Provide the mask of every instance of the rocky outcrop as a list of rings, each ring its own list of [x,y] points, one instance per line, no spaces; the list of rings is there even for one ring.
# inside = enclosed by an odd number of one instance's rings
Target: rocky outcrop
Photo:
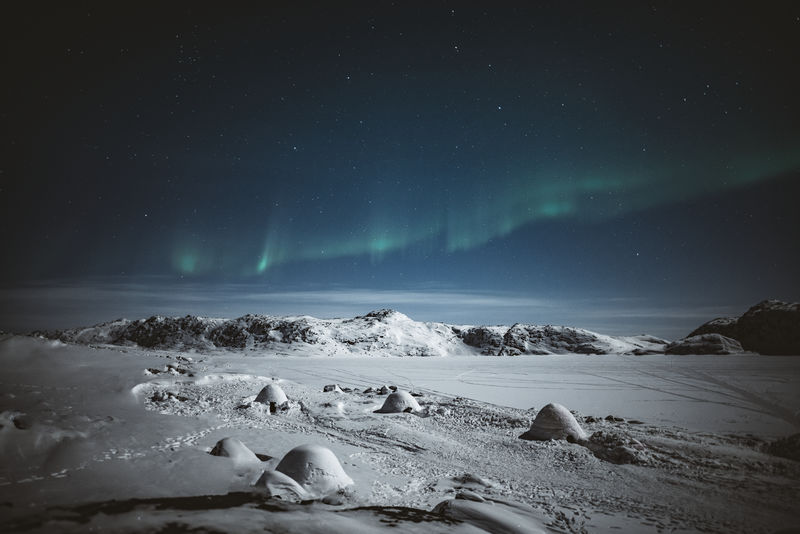
[[[718,354],[723,355],[740,353],[744,352],[742,345],[734,339],[719,334],[711,333],[692,336],[668,344],[665,349],[666,354],[686,355],[689,354]]]
[[[662,353],[667,342],[651,336],[637,336],[621,338],[599,334],[580,328],[546,325],[529,325],[518,323],[509,328],[497,326],[482,326],[457,330],[458,335],[468,345],[481,349],[483,354],[494,355],[509,355],[532,354],[539,355],[577,353],[581,354],[644,353]]]
[[[504,344],[505,327],[491,326],[477,326],[467,328],[462,330],[458,329],[454,329],[455,333],[461,338],[464,343],[470,346],[482,349],[485,354],[496,354],[500,351]]]
[[[715,333],[737,340],[745,350],[763,354],[786,355],[792,354],[800,356],[800,303],[787,303],[775,300],[766,300],[752,307],[739,318],[719,318],[708,322],[691,332],[689,337],[705,334]]]

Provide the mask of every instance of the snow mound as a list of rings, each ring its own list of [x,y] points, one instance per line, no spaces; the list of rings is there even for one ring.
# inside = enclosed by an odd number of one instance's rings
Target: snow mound
[[[286,395],[280,386],[276,384],[267,384],[259,393],[255,399],[255,402],[266,404],[274,403],[279,406],[289,401]]]
[[[293,499],[306,500],[310,498],[310,494],[291,477],[279,471],[273,470],[266,470],[255,483],[256,487],[265,488],[267,497],[279,497]]]
[[[476,527],[482,532],[499,532],[511,534],[544,534],[548,532],[544,527],[541,522],[508,506],[481,499],[477,500],[466,499],[462,497],[441,502],[433,508],[432,513],[441,515],[450,520],[459,523],[464,523]]]
[[[565,407],[556,403],[550,403],[542,408],[537,415],[529,430],[518,437],[523,438],[521,439],[542,441],[547,440],[557,440],[566,439],[570,441],[580,441],[585,440],[587,436],[570,411]]]
[[[800,354],[800,303],[788,303],[776,300],[765,300],[750,308],[740,318],[717,318],[702,325],[689,334],[690,337],[703,334],[715,333],[732,338],[740,342],[745,350],[766,354],[795,355]]]
[[[251,463],[260,462],[257,456],[246,446],[238,439],[230,437],[226,437],[218,441],[214,447],[210,452],[210,455],[230,458],[236,463]]]
[[[319,445],[307,444],[296,447],[287,453],[277,465],[276,470],[288,476],[295,481],[306,491],[311,495],[322,496],[342,489],[353,484],[353,480],[345,473],[339,461],[331,450]]]
[[[673,342],[666,346],[665,351],[666,354],[686,355],[689,354],[719,354],[724,355],[742,353],[744,350],[739,342],[734,339],[715,333],[709,333],[688,337],[684,339]]]
[[[375,411],[375,413],[400,413],[408,411],[420,411],[421,407],[414,397],[409,392],[401,390],[398,390],[388,395],[381,408]]]

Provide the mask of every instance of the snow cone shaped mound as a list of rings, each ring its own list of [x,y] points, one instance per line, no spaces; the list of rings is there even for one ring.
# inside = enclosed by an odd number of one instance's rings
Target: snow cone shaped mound
[[[308,444],[299,446],[293,449],[286,454],[277,466],[276,470],[292,478],[305,490],[310,494],[316,496],[322,496],[339,490],[353,484],[353,480],[345,473],[334,453],[327,448],[319,445]]]
[[[273,402],[277,405],[280,405],[288,401],[287,396],[279,385],[275,384],[269,384],[260,391],[255,400],[255,402],[263,403],[268,405]]]
[[[409,411],[417,411],[421,410],[419,403],[406,391],[397,390],[389,395],[381,408],[375,411],[375,413],[399,413]]]
[[[565,439],[569,441],[574,441],[585,440],[587,436],[574,417],[566,407],[556,403],[550,403],[540,410],[531,426],[530,430],[521,435],[520,438],[530,440],[539,440],[543,441],[552,439],[556,440]]]
[[[256,455],[237,438],[228,437],[218,441],[210,453],[211,455],[223,457],[228,457],[238,463],[251,462],[258,462],[260,461]]]

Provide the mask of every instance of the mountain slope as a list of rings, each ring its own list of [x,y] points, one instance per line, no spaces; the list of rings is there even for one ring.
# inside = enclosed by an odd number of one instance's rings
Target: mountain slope
[[[765,300],[748,309],[740,318],[717,318],[702,325],[689,334],[689,337],[706,334],[719,334],[737,340],[745,350],[766,354],[784,355],[791,354],[800,354],[800,303],[787,303],[776,300]]]
[[[453,326],[442,323],[414,321],[403,314],[392,310],[377,310],[364,315],[346,319],[319,319],[307,316],[283,317],[250,314],[234,319],[221,319],[190,316],[173,318],[156,316],[133,321],[122,319],[89,327],[37,333],[42,336],[80,344],[132,345],[148,348],[167,349],[219,349],[250,350],[287,348],[302,349],[317,355],[364,354],[402,356],[437,356],[480,353],[490,355],[547,354],[576,353],[593,354],[662,352],[666,342],[650,336],[624,337],[607,336],[578,328],[516,324],[511,327],[497,326]]]

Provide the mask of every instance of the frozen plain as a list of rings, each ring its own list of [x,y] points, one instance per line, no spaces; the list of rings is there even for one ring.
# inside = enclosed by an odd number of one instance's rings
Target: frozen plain
[[[558,355],[505,357],[465,356],[419,358],[377,357],[320,357],[311,352],[185,352],[75,346],[45,340],[13,337],[0,342],[0,362],[3,366],[0,441],[0,517],[11,531],[83,531],[103,528],[118,531],[170,531],[197,528],[208,532],[282,530],[305,532],[370,531],[390,524],[394,532],[525,532],[535,528],[557,532],[773,532],[795,525],[800,499],[799,463],[763,454],[761,444],[800,431],[800,358],[749,355],[683,356]],[[219,439],[230,436],[240,439],[253,451],[278,458],[300,443],[317,443],[332,449],[356,484],[336,502],[301,504],[266,499],[251,487],[268,463],[244,466],[207,454]],[[531,442],[518,439],[542,405],[556,401],[575,411],[587,434],[603,430],[645,444],[639,464],[617,465],[594,456],[586,447],[566,442]],[[389,384],[420,393],[425,414],[373,414],[383,398],[361,393],[322,393],[324,384],[361,389]],[[273,379],[284,388],[294,407],[279,415],[242,407]],[[435,506],[459,493],[484,499],[448,515],[431,513]],[[625,421],[604,420],[610,413]]]

